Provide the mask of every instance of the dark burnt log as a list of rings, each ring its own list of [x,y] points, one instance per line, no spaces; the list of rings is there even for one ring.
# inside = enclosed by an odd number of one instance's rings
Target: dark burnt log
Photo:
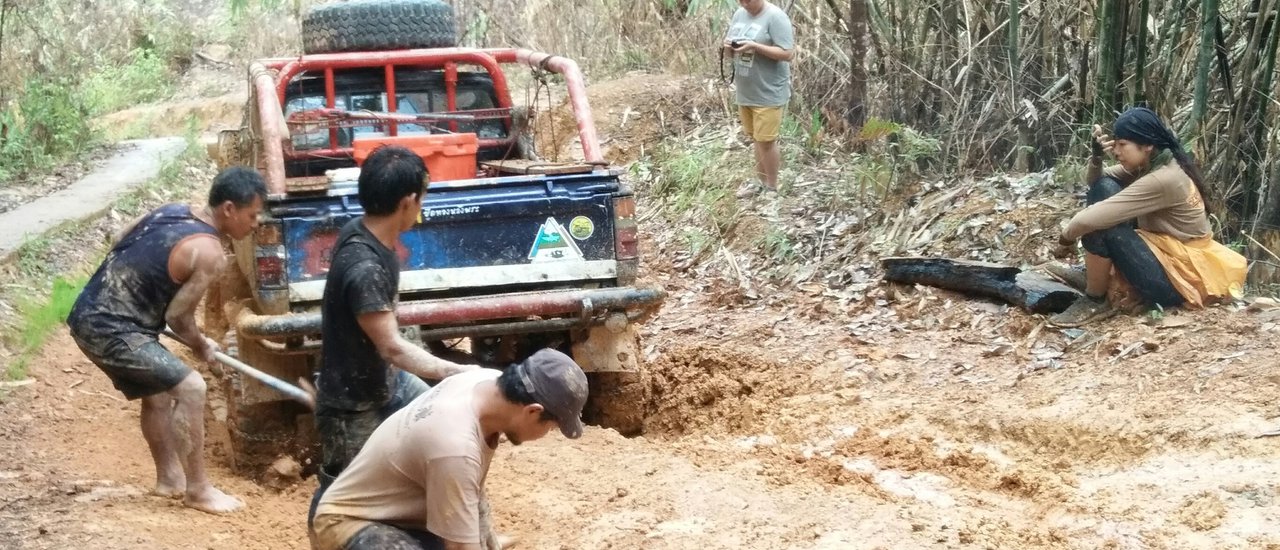
[[[993,263],[941,258],[915,257],[894,257],[882,259],[885,280],[905,284],[920,284],[975,295],[998,299],[1035,313],[1057,313],[1066,309],[1082,294],[1078,291],[1039,273],[1022,271],[1018,268]]]

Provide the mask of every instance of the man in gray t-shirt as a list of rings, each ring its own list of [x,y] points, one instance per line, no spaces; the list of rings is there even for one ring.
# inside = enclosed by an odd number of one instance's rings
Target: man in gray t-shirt
[[[778,187],[777,179],[781,161],[781,154],[776,142],[779,132],[783,111],[791,96],[790,63],[794,56],[793,28],[788,16],[783,10],[766,0],[738,0],[740,7],[733,16],[723,47],[734,54],[734,70],[737,102],[744,129],[754,143],[757,176],[760,184],[775,192]],[[757,185],[749,182],[737,193],[740,198],[748,197],[758,191]]]

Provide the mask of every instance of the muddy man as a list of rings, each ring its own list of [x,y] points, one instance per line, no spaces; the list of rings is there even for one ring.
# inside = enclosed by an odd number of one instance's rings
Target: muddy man
[[[167,325],[190,346],[197,358],[212,363],[218,346],[199,331],[193,314],[207,288],[221,273],[227,260],[219,236],[242,239],[256,228],[267,190],[259,173],[244,167],[231,167],[216,175],[206,205],[168,204],[146,214],[129,224],[117,235],[113,246],[78,298],[67,320],[73,339],[89,359],[97,365],[128,400],[141,400],[141,429],[157,468],[156,494],[184,498],[184,505],[211,513],[231,512],[243,507],[243,502],[214,487],[208,479],[203,458],[205,380],[160,343],[157,336]]]

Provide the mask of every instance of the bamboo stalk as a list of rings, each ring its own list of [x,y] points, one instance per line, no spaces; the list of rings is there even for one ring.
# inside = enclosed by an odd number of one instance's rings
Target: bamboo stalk
[[[1198,52],[1193,95],[1193,107],[1191,117],[1183,129],[1183,133],[1192,132],[1200,133],[1200,125],[1208,109],[1209,77],[1214,51],[1218,12],[1218,0],[1201,0],[1200,42]]]
[[[1140,0],[1136,52],[1135,80],[1132,104],[1137,105],[1147,105],[1145,87],[1147,72],[1147,23],[1149,15],[1149,0]]]

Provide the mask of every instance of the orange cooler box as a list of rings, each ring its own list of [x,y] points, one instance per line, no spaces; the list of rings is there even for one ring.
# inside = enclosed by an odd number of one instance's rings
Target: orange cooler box
[[[466,179],[474,179],[477,175],[477,161],[478,139],[476,133],[458,133],[456,134],[429,134],[425,135],[361,137],[353,140],[354,158],[358,165],[362,165],[373,150],[382,145],[396,145],[410,149],[424,159],[429,175],[429,182]]]

